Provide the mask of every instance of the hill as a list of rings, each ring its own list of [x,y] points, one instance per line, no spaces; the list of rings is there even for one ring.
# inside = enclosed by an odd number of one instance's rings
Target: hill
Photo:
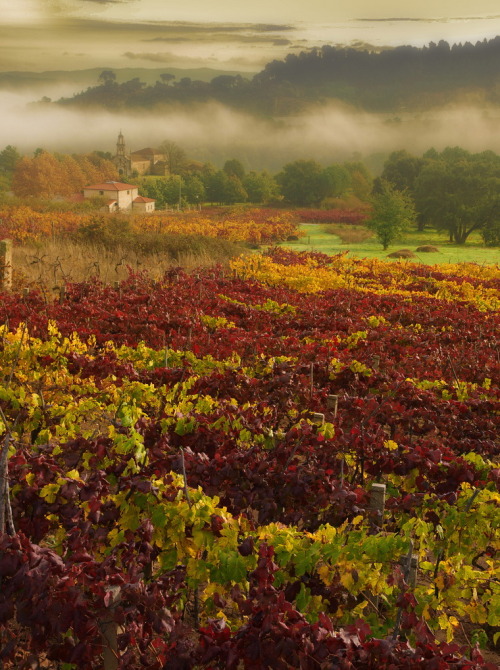
[[[26,71],[12,71],[0,72],[0,89],[17,90],[27,89],[44,91],[47,87],[71,84],[75,92],[87,87],[91,87],[97,85],[100,74],[108,68],[102,67],[77,70],[52,70],[40,72]],[[119,68],[112,70],[116,75],[116,82],[122,83],[138,77],[146,84],[151,86],[160,79],[162,74],[169,73],[179,80],[186,77],[201,81],[211,81],[215,76],[224,75],[235,76],[242,73],[236,70],[231,71],[208,68],[193,68],[189,69],[164,67],[165,68]]]
[[[204,78],[194,73],[190,77],[185,70],[181,79],[161,80],[157,70],[153,84],[148,70],[148,79],[136,71],[132,79],[125,81],[118,75],[69,98],[60,99],[59,103],[112,108],[134,108],[214,100],[232,107],[273,116],[301,113],[307,106],[331,100],[338,100],[368,111],[403,111],[407,109],[428,109],[453,102],[473,100],[495,105],[500,104],[500,37],[472,44],[468,42],[451,46],[443,41],[423,47],[403,46],[375,51],[329,46],[289,55],[283,60],[269,62],[261,72],[252,77],[224,72],[210,79],[207,71]]]

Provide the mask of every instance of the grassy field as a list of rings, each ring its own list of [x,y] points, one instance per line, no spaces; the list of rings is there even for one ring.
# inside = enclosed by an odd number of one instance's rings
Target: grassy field
[[[324,224],[302,224],[301,228],[306,235],[298,240],[281,244],[297,251],[318,251],[328,254],[335,254],[349,250],[350,256],[395,260],[387,258],[389,253],[403,248],[412,250],[417,256],[411,261],[429,264],[469,262],[474,262],[480,264],[495,264],[500,263],[500,249],[484,247],[480,235],[471,235],[466,245],[458,245],[448,242],[447,235],[432,231],[419,232],[415,231],[407,234],[405,238],[391,246],[385,252],[375,237],[362,242],[348,243],[343,243],[339,236],[326,232]],[[433,245],[439,248],[439,252],[423,253],[415,253],[416,248],[425,245]]]

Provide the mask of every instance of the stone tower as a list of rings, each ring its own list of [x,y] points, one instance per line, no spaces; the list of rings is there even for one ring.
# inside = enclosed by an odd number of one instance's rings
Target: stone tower
[[[124,137],[121,131],[120,131],[117,142],[116,149],[116,154],[114,158],[113,157],[113,162],[117,168],[119,175],[125,177],[129,175],[130,171],[130,160],[126,153],[126,148],[125,144]]]

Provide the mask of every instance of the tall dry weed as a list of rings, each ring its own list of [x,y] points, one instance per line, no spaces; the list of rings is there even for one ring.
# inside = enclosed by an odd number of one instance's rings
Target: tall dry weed
[[[374,233],[363,226],[358,225],[340,224],[333,223],[325,225],[323,229],[326,233],[338,236],[341,240],[343,244],[352,244],[361,243],[373,237]]]
[[[175,259],[165,253],[157,252],[147,253],[118,245],[112,248],[94,244],[80,244],[67,239],[47,240],[35,246],[14,247],[13,255],[14,279],[14,290],[39,286],[48,291],[69,282],[81,282],[96,278],[105,283],[111,283],[126,279],[130,272],[147,272],[153,279],[158,279],[171,268],[180,266],[189,271],[202,267],[210,267],[225,260],[203,252],[180,252]]]

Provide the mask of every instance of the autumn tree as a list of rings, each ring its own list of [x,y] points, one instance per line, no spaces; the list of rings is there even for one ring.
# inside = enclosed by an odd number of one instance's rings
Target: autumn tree
[[[12,182],[12,189],[16,195],[23,197],[32,196],[50,197],[59,196],[68,196],[81,191],[86,184],[117,180],[116,168],[111,162],[101,158],[94,154],[82,155],[53,154],[42,150],[32,157],[23,157],[16,164]]]
[[[15,195],[23,197],[34,196],[50,197],[63,194],[65,190],[64,179],[65,176],[60,163],[54,155],[46,151],[42,151],[31,158],[25,156],[18,161],[13,177],[12,185],[12,189]]]

